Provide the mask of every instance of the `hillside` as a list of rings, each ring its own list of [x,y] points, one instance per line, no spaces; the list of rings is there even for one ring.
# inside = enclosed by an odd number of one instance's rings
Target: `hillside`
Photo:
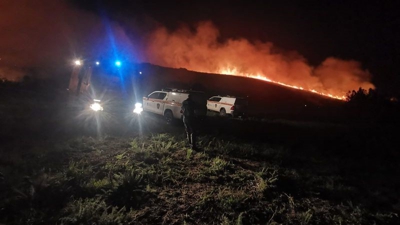
[[[249,108],[252,115],[267,114],[313,114],[317,113],[321,114],[332,113],[339,109],[343,102],[305,91],[298,90],[259,80],[249,78],[225,75],[202,73],[191,71],[184,69],[175,69],[162,67],[149,64],[141,64],[138,69],[142,72],[142,92],[146,95],[155,90],[168,87],[187,89],[204,90],[209,96],[216,95],[229,95],[249,97]]]

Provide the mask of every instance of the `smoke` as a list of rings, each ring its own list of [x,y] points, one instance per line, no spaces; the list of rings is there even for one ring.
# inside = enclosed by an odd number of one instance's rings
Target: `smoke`
[[[270,42],[251,42],[243,38],[237,39],[228,39],[223,41],[219,41],[219,30],[210,22],[200,22],[193,32],[189,27],[185,26],[174,31],[170,31],[163,27],[158,28],[151,34],[147,44],[146,60],[152,63],[164,66],[178,68],[183,67],[191,70],[210,73],[218,73],[248,76],[261,76],[274,81],[301,87],[307,90],[311,90],[339,96],[343,96],[350,90],[358,89],[360,87],[365,89],[374,88],[373,84],[370,82],[371,74],[367,71],[362,69],[360,63],[355,61],[347,61],[331,57],[322,62],[320,66],[314,67],[309,65],[304,57],[294,51],[290,52],[286,52],[279,50]]]
[[[132,57],[133,45],[123,29],[116,22],[104,22],[105,20],[94,14],[80,10],[72,6],[65,1],[61,0],[42,0],[38,1],[24,0],[0,0],[0,69],[2,79],[17,81],[27,74],[23,71],[30,71],[35,70],[36,76],[45,77],[54,76],[54,71],[59,71],[61,67],[69,69],[75,57],[88,60],[92,56],[100,56],[110,55],[114,56],[116,51],[120,54],[125,54],[124,58]]]
[[[16,82],[21,81],[25,75],[25,72],[21,70],[17,69],[7,68],[8,67],[4,67],[0,68],[0,80],[6,80]]]
[[[23,0],[0,0],[0,66],[1,78],[15,81],[22,79],[26,72],[36,70],[33,74],[44,77],[53,75],[50,68],[70,68],[75,57],[90,61],[99,56],[110,59],[119,58],[129,61],[144,61],[163,66],[179,68],[183,67],[194,71],[249,76],[260,76],[274,81],[301,87],[305,89],[342,96],[348,91],[361,87],[366,89],[375,87],[370,83],[371,74],[362,68],[360,63],[355,61],[348,61],[330,57],[317,66],[311,66],[303,56],[294,51],[280,51],[272,42],[250,41],[243,38],[221,40],[218,29],[210,22],[201,22],[194,28],[185,26],[171,32],[162,26],[149,32],[150,25],[153,21],[144,23],[130,17],[125,19],[124,29],[116,22],[108,20],[96,14],[80,10],[61,0],[43,0],[39,1]]]

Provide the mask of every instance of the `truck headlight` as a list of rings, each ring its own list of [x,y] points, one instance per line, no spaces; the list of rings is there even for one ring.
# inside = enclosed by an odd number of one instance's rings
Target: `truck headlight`
[[[135,113],[139,115],[140,115],[143,110],[142,105],[141,103],[137,103],[136,102],[135,107],[133,111],[133,113]]]
[[[90,107],[92,110],[97,112],[98,111],[102,111],[103,109],[103,108],[99,102],[101,101],[99,100],[97,100],[95,99],[93,104],[90,105]]]

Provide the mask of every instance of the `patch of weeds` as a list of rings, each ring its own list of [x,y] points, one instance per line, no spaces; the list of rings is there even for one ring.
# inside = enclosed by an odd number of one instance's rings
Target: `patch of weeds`
[[[177,169],[169,168],[167,167],[166,169],[165,167],[163,171],[161,171],[161,179],[164,184],[179,184],[178,180],[181,179],[182,179],[182,174],[178,173],[181,172],[176,170]],[[184,173],[184,171],[180,171],[183,173]]]
[[[298,217],[300,224],[309,224],[311,220],[311,219],[313,216],[313,211],[310,209],[309,208],[306,212],[302,212],[298,213],[297,217]]]
[[[217,158],[212,159],[210,164],[209,171],[212,172],[217,173],[223,171],[229,166],[229,162],[219,157],[215,157]]]
[[[268,188],[268,184],[262,177],[257,175],[256,178],[256,186],[257,192],[261,193],[265,193],[263,192]]]
[[[93,166],[88,163],[89,162],[83,161],[77,161],[79,162],[74,161],[70,161],[70,162],[65,172],[67,176],[76,178],[78,179],[82,179],[88,177],[93,171]]]
[[[199,145],[201,143],[203,147],[209,149],[212,148],[214,146],[214,142],[217,141],[217,138],[213,136],[201,136],[203,137],[199,137],[197,141],[198,141]]]
[[[264,168],[259,172],[258,172],[255,174],[256,178],[256,187],[258,192],[260,193],[264,193],[267,188],[274,187],[274,185],[273,185],[278,179],[278,169]]]
[[[224,210],[232,210],[239,207],[245,200],[251,197],[250,195],[243,190],[233,190],[229,188],[223,188],[222,190],[221,188],[217,194],[217,198],[219,201],[219,206]]]
[[[189,172],[188,175],[189,178],[190,176],[193,181],[202,183],[207,181],[209,180],[209,176],[204,174],[204,173],[199,172],[197,173],[193,173]]]
[[[231,225],[231,222],[227,216],[223,215],[221,220],[221,222],[222,220],[221,225]]]
[[[147,148],[150,150],[154,150],[162,152],[168,152],[174,149],[178,146],[178,142],[176,140],[174,136],[166,134],[157,134],[159,135],[154,135],[150,138],[150,142]]]
[[[156,141],[154,141],[146,147],[148,148],[146,149],[156,151],[165,152],[169,151],[173,145],[172,141],[164,142]]]
[[[84,186],[86,188],[98,190],[103,189],[107,189],[112,187],[112,184],[109,178],[107,177],[106,177],[102,179],[93,179],[93,178],[88,181]]]
[[[398,214],[393,212],[388,212],[390,213],[376,213],[374,216],[378,222],[379,221],[381,223],[385,222],[386,220],[386,222],[391,221],[399,220],[399,216]]]
[[[169,156],[162,158],[161,162],[159,162],[163,165],[167,165],[172,164],[175,162],[174,158],[173,158]]]
[[[123,152],[123,153],[116,155],[115,158],[117,160],[121,160],[127,158],[127,152]]]
[[[174,136],[171,135],[167,133],[162,133],[160,134],[152,135],[150,139],[151,140],[157,142],[167,142],[173,140],[174,140]]]
[[[134,219],[133,211],[127,211],[125,207],[119,208],[119,207],[107,205],[107,203],[101,198],[94,198],[90,199],[81,199],[75,200],[69,203],[63,210],[63,217],[59,218],[62,225],[83,224],[110,225],[113,224],[132,224]]]
[[[147,183],[144,180],[143,175],[136,172],[132,170],[133,171],[128,171],[124,173],[119,173],[115,174],[112,180],[114,187],[113,189],[106,192],[107,199],[115,205],[122,207],[124,206],[130,208],[137,208],[147,200],[148,196],[146,191],[147,187]]]
[[[143,161],[148,164],[154,164],[158,163],[161,159],[169,154],[172,150],[176,149],[177,143],[175,143],[174,138],[167,135],[155,135],[157,136],[152,136],[149,140],[136,138],[131,143],[131,150],[133,151],[135,160]],[[165,141],[166,137],[170,138],[170,140]]]
[[[208,158],[209,157],[205,154],[207,153],[202,152],[198,152],[200,153],[196,153],[194,156],[194,159],[197,160],[204,160]]]
[[[151,193],[156,192],[158,191],[149,184],[146,185],[146,186],[146,190],[145,188],[146,192],[147,192]]]
[[[196,202],[197,206],[203,209],[207,208],[208,207],[212,206],[215,200],[215,195],[216,190],[213,188],[210,190],[204,190],[200,196],[200,199]]]
[[[243,212],[241,212],[238,217],[235,224],[238,225],[243,225]]]
[[[190,160],[191,156],[193,152],[193,150],[189,148],[186,150],[186,159],[189,160]]]
[[[155,164],[159,162],[159,154],[151,151],[149,151],[146,149],[145,149],[139,153],[134,154],[135,160],[142,161],[147,164],[152,165],[150,164]]]
[[[139,138],[136,138],[132,140],[130,144],[131,149],[135,150],[140,149],[142,143],[139,141]]]
[[[295,205],[294,198],[291,196],[285,193],[284,194],[287,198],[289,208],[290,214],[288,215],[293,216],[295,215]]]

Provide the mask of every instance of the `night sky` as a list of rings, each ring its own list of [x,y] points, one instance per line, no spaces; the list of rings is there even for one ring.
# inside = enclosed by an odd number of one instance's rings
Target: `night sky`
[[[397,64],[400,60],[398,54],[400,50],[400,19],[398,15],[400,4],[395,1],[287,1],[236,0],[194,1],[173,0],[157,1],[135,0],[128,1],[120,0],[96,0],[34,1],[20,0],[14,1],[0,0],[0,10],[4,10],[0,15],[0,59],[0,66],[29,67],[33,65],[45,64],[47,59],[56,59],[55,55],[63,55],[63,60],[94,42],[101,46],[101,38],[105,32],[93,32],[91,28],[107,21],[119,25],[116,29],[118,34],[125,43],[146,38],[145,34],[150,32],[160,25],[173,30],[185,24],[191,25],[203,21],[211,21],[218,29],[220,33],[219,39],[222,43],[225,39],[245,38],[251,41],[271,42],[283,51],[296,51],[307,59],[309,64],[316,66],[329,57],[335,57],[345,60],[356,60],[373,75],[372,81],[379,91],[399,94],[400,76],[400,68]],[[47,56],[46,60],[35,60],[36,55]],[[40,51],[46,44],[49,51]]]
[[[317,64],[327,57],[332,56],[348,60],[353,59],[359,61],[374,75],[372,80],[378,87],[395,91],[400,84],[400,69],[397,62],[400,62],[400,18],[398,12],[400,5],[397,1],[284,1],[265,1],[261,0],[243,1],[226,0],[212,1],[170,1],[125,1],[121,0],[105,1],[92,1],[72,1],[79,7],[95,12],[106,10],[110,16],[117,20],[131,18],[140,21],[147,17],[172,29],[183,23],[193,23],[204,20],[210,20],[218,26],[222,38],[243,37],[252,40],[270,41],[281,48],[288,50],[296,50],[306,57],[311,64]]]

